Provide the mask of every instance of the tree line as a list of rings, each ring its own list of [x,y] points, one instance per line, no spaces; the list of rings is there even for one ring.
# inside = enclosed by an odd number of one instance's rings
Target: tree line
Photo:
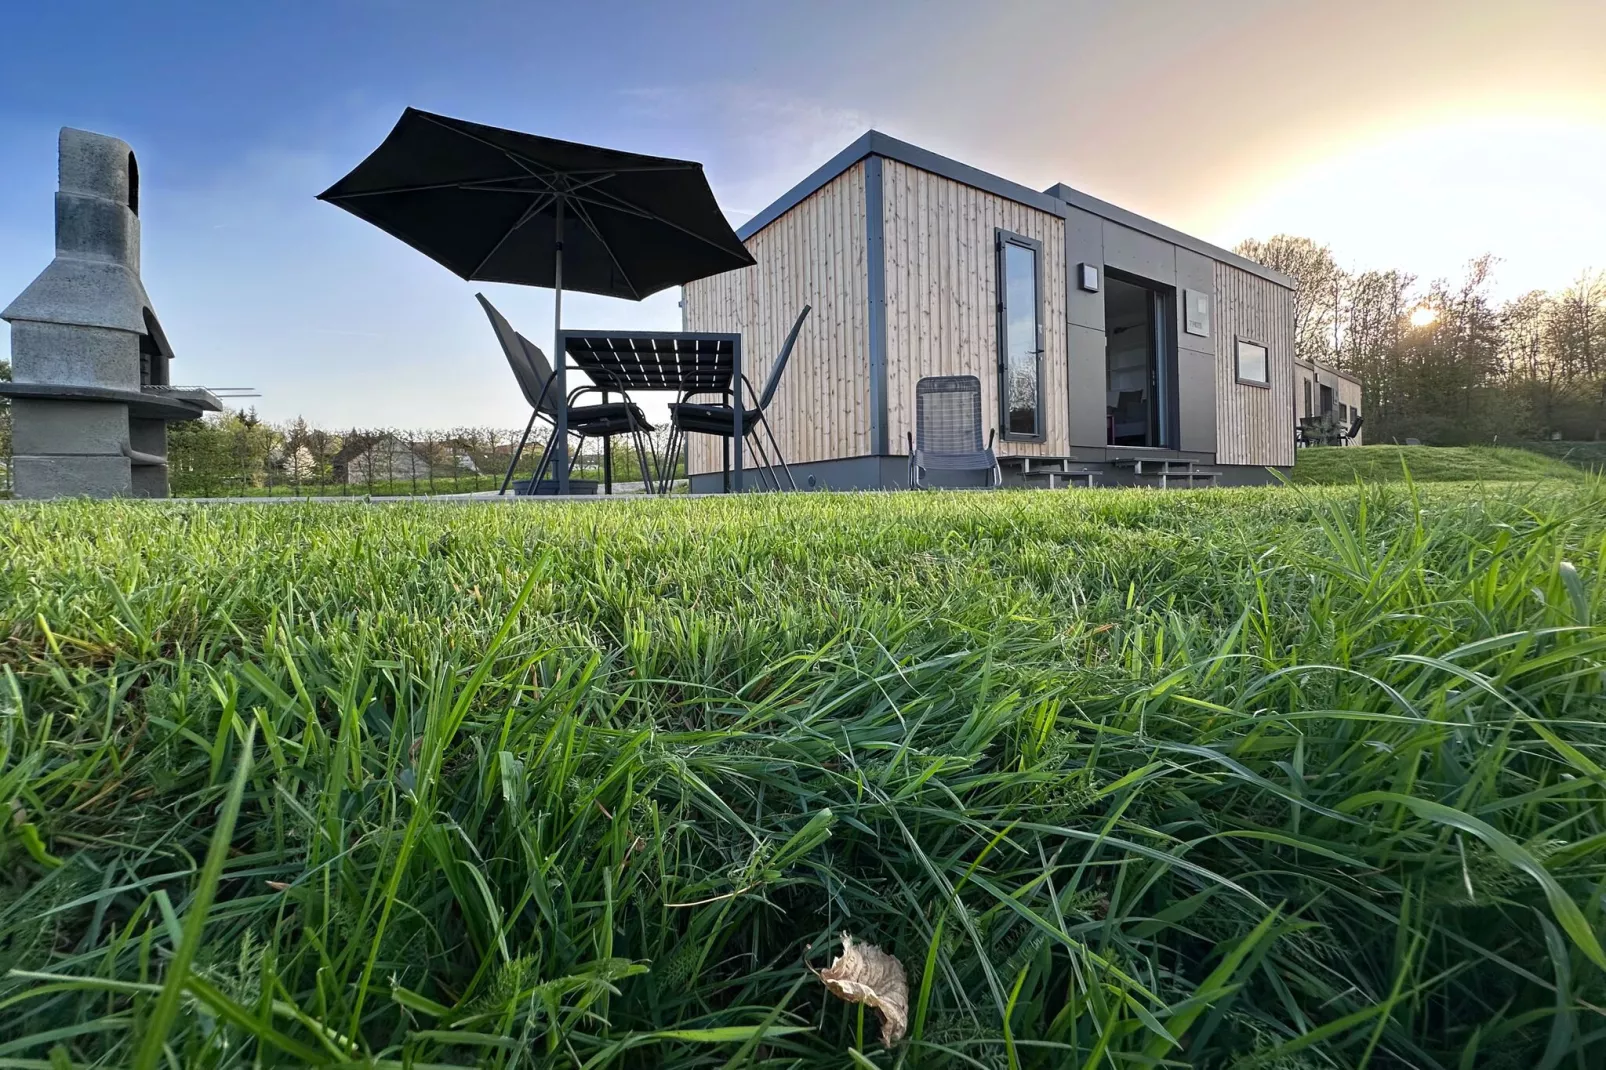
[[[1245,240],[1235,248],[1239,254],[1292,276],[1296,282],[1295,339],[1297,357],[1337,367],[1361,378],[1368,441],[1384,442],[1412,437],[1433,445],[1540,439],[1599,440],[1606,437],[1606,273],[1585,270],[1572,285],[1556,293],[1535,290],[1501,302],[1491,294],[1496,257],[1487,254],[1469,262],[1460,278],[1422,281],[1398,269],[1349,272],[1339,265],[1330,248],[1305,237],[1278,235],[1266,240]]]
[[[316,427],[301,418],[280,424],[261,420],[253,408],[208,415],[204,419],[171,424],[168,435],[170,488],[175,496],[345,495],[350,494],[415,495],[464,493],[500,488],[522,430],[478,427],[426,430],[379,427],[333,430]],[[640,481],[639,467],[629,436],[618,436],[612,444],[611,473],[617,482]],[[538,423],[519,457],[513,478],[528,478],[534,471],[550,429]],[[602,478],[601,442],[589,439],[576,456],[573,473],[576,478]],[[663,432],[655,434],[653,448],[661,453]]]

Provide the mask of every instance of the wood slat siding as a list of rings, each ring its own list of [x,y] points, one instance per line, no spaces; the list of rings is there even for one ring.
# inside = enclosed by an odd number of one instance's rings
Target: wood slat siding
[[[982,382],[985,427],[999,427],[998,452],[1003,455],[1063,454],[1069,448],[1066,321],[1065,232],[1062,218],[889,159],[884,162],[884,224],[886,263],[888,446],[893,455],[907,452],[907,434],[913,430],[915,383],[926,375],[976,374]],[[1045,440],[1039,443],[1002,440],[999,410],[996,247],[995,227],[1041,241],[1044,342],[1042,390]]]
[[[757,265],[695,282],[685,287],[683,320],[686,331],[741,332],[746,375],[760,391],[802,305],[812,306],[767,416],[788,461],[796,463],[869,455],[870,451],[867,241],[865,169],[861,161],[746,241]],[[688,435],[690,472],[716,472],[722,469],[722,446],[710,436]],[[758,466],[749,444],[746,468]]]
[[[1213,268],[1219,320],[1216,326],[1217,414],[1217,464],[1292,466],[1294,459],[1294,388],[1292,291],[1245,271],[1217,262]],[[1238,383],[1236,371],[1236,341],[1240,338],[1267,346],[1270,389]]]

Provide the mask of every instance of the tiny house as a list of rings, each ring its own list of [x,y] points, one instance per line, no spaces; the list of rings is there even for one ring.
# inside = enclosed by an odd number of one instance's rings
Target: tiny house
[[[767,416],[800,487],[889,488],[904,486],[916,383],[924,376],[974,374],[981,382],[984,412],[1007,483],[1055,482],[1054,474],[1076,470],[1102,483],[1142,482],[1148,473],[1187,473],[1188,482],[1261,483],[1294,463],[1295,395],[1292,280],[1283,274],[1062,185],[1039,192],[871,130],[737,230],[757,265],[692,283],[682,294],[683,325],[688,331],[741,332],[749,377],[760,385],[802,305],[813,305]],[[717,441],[692,435],[687,455],[693,490],[717,489],[724,455]]]
[[[1319,362],[1296,359],[1293,366],[1297,383],[1295,393],[1296,417],[1334,416],[1338,426],[1348,429],[1361,417],[1362,381],[1348,373]],[[1350,442],[1351,446],[1364,444],[1364,428]]]

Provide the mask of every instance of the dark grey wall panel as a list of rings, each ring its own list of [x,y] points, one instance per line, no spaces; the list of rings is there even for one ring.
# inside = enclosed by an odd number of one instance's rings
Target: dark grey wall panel
[[[1078,209],[1066,208],[1066,275],[1068,291],[1067,310],[1068,323],[1101,331],[1105,330],[1105,310],[1103,286],[1104,250],[1103,219]],[[1099,268],[1100,290],[1092,294],[1080,289],[1080,266],[1083,262]]]
[[[793,464],[789,466],[793,477],[800,490],[822,490],[877,489],[884,485],[886,461],[891,460],[893,470],[906,472],[907,460],[903,458],[857,457]],[[692,475],[690,490],[695,493],[718,493],[722,489],[723,475],[719,472]],[[759,475],[750,469],[746,474],[744,486],[759,487]]]
[[[1107,399],[1106,336],[1104,331],[1072,324],[1067,329],[1069,443],[1077,447],[1104,447],[1108,441]]]
[[[1167,286],[1176,285],[1176,247],[1168,242],[1106,220],[1103,225],[1105,263],[1110,268],[1121,270]]]
[[[1181,450],[1215,453],[1217,449],[1216,407],[1215,402],[1216,379],[1214,354],[1179,348],[1177,356],[1178,402],[1178,426]]]
[[[1217,329],[1216,299],[1214,293],[1214,263],[1211,259],[1196,252],[1178,247],[1175,252],[1176,262],[1176,285],[1178,289],[1179,310],[1182,310],[1183,290],[1190,290],[1210,295],[1210,334],[1205,336],[1190,334],[1183,330],[1179,314],[1178,337],[1178,347],[1214,355],[1215,347],[1213,337]]]

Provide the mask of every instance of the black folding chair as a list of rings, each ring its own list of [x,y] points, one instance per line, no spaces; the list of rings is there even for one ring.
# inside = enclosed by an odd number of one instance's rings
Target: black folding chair
[[[775,490],[781,490],[780,480],[757,432],[762,428],[791,490],[798,489],[766,415],[803,325],[812,307],[806,304],[797,318],[776,359],[762,393],[758,397],[756,409],[743,409],[743,438],[751,441]],[[730,454],[729,443],[735,434],[735,405],[712,405],[686,402],[689,393],[670,406],[671,432],[665,455],[669,460],[660,490],[667,492],[669,479],[673,473],[674,461],[687,433],[706,434],[725,439],[725,476],[727,490],[729,485]],[[749,396],[756,393],[744,374],[743,383]]]
[[[505,494],[537,418],[545,417],[555,432],[548,438],[528,487],[533,494],[555,453],[557,405],[552,389],[555,374],[544,353],[516,330],[482,294],[475,295],[486,312],[522,392],[533,411],[512,456],[500,492]],[[606,393],[594,385],[584,385],[569,393],[569,431],[578,439],[568,466],[571,471],[587,438],[603,438],[605,453],[605,490],[611,494],[611,437],[621,434],[632,435],[644,483],[650,489],[658,479],[657,464],[648,462],[653,453],[645,447],[642,435],[653,430],[638,407],[628,399],[576,407],[573,400],[588,393]]]
[[[989,488],[1002,485],[1001,471],[992,448],[996,429],[990,430],[983,445],[981,387],[979,379],[973,375],[923,377],[916,384],[916,431],[909,434],[910,463],[909,484],[915,490],[923,487],[923,473],[934,471],[987,471]]]

